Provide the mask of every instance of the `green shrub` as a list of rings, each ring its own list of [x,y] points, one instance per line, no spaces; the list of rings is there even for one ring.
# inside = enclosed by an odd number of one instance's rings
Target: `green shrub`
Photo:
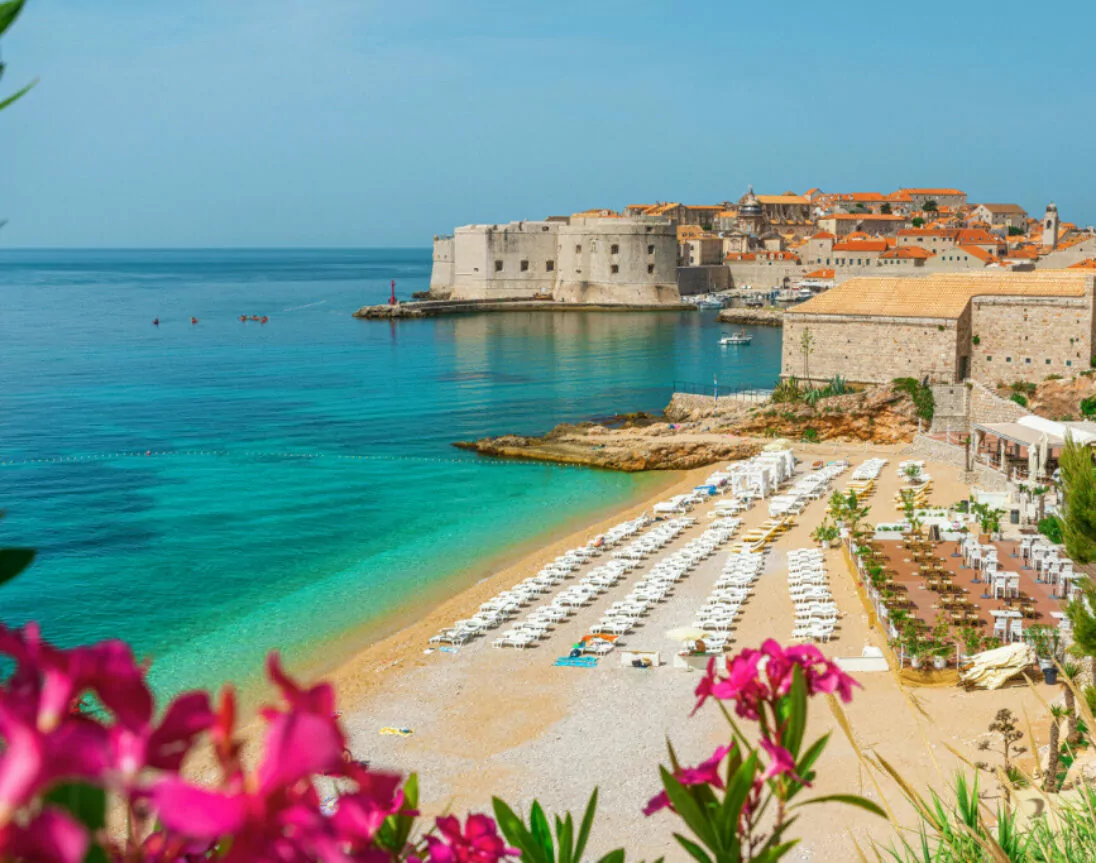
[[[818,431],[812,427],[808,427],[803,430],[801,438],[804,443],[816,443],[820,441],[820,436]]]
[[[972,343],[976,346],[980,344],[980,336],[976,335],[975,334],[972,338]]]
[[[894,379],[892,383],[898,391],[903,392],[909,395],[915,406],[919,417],[927,422],[931,422],[934,412],[934,399],[931,388],[912,378],[904,377]]]
[[[1080,403],[1079,409],[1083,417],[1090,418],[1096,417],[1096,396],[1093,396],[1083,399]]]
[[[1063,376],[1056,374],[1053,374],[1046,376],[1045,381],[1052,381],[1061,380]]]
[[[807,391],[804,395],[803,400],[812,407],[816,406],[818,402],[826,395],[823,389],[816,388]]]
[[[793,375],[779,381],[773,391],[771,398],[772,403],[795,403],[800,401],[803,397],[803,393],[798,381]]]
[[[1018,404],[1023,407],[1028,407],[1028,402],[1027,398],[1023,395],[1019,393],[1014,393],[1010,396],[1010,400]]]

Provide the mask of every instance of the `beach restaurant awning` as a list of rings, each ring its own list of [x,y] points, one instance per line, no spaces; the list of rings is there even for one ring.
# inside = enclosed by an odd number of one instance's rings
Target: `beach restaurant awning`
[[[1084,445],[1096,444],[1096,423],[1088,422],[1059,422],[1033,415],[1026,415],[1013,422],[976,424],[974,429],[1029,448],[1039,446],[1041,441],[1045,441],[1044,445],[1053,448],[1059,448],[1065,445],[1066,436],[1070,436],[1077,442]]]
[[[1064,446],[1064,439],[1055,435],[1047,434],[1017,422],[976,424],[974,429],[1003,440],[1030,448],[1037,447],[1045,436],[1050,447],[1059,447]]]

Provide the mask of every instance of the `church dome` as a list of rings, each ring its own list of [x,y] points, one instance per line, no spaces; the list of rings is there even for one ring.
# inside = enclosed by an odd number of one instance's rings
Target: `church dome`
[[[753,191],[752,186],[748,186],[748,193],[739,200],[739,217],[762,216],[762,207],[760,202]]]

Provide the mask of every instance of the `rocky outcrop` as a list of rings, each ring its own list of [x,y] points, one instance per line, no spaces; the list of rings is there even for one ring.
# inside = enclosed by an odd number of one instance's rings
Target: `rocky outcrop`
[[[682,470],[705,466],[722,461],[744,459],[760,452],[759,442],[711,435],[691,434],[675,434],[668,424],[655,422],[640,428],[610,429],[596,424],[560,425],[542,437],[507,435],[453,444],[459,448],[470,450],[489,456],[582,465],[629,472],[657,470]]]
[[[716,421],[723,425],[732,424],[746,418],[757,406],[768,402],[768,396],[761,396],[753,400],[743,398],[739,395],[718,398],[688,393],[674,393],[664,413],[665,419],[673,423]]]
[[[1045,381],[1036,385],[1034,394],[1026,388],[1020,392],[1028,400],[1028,408],[1031,412],[1050,419],[1061,421],[1082,419],[1080,405],[1083,400],[1096,396],[1096,375],[1085,373],[1073,378]],[[1007,399],[1012,393],[1011,388],[1002,388],[997,391]]]
[[[391,305],[385,304],[383,305],[365,306],[353,313],[353,317],[365,319],[397,319],[420,318],[427,316],[420,310],[400,304]]]
[[[717,321],[727,323],[733,323],[766,326],[783,327],[783,311],[779,309],[764,309],[731,308],[721,310],[717,315]]]
[[[738,434],[776,436],[793,439],[858,441],[887,444],[911,442],[918,429],[917,409],[908,395],[888,385],[870,388],[860,392],[821,399],[813,406],[806,403],[774,403],[752,410],[745,418],[734,425]]]

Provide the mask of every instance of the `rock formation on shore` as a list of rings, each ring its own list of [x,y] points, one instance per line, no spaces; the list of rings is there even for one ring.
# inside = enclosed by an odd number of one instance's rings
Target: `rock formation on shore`
[[[720,311],[717,315],[717,321],[724,323],[733,323],[764,326],[783,327],[783,310],[776,309],[728,308]]]
[[[386,304],[382,305],[365,306],[353,313],[353,317],[365,319],[392,319],[421,318],[426,316],[423,312],[415,308],[399,304],[391,305]]]
[[[685,470],[724,461],[748,458],[761,450],[760,442],[702,433],[695,429],[687,433],[675,431],[669,423],[638,415],[636,419],[627,420],[622,428],[610,428],[596,423],[560,424],[542,437],[507,435],[454,444],[459,448],[472,450],[483,455],[589,466],[629,472],[656,470]]]

